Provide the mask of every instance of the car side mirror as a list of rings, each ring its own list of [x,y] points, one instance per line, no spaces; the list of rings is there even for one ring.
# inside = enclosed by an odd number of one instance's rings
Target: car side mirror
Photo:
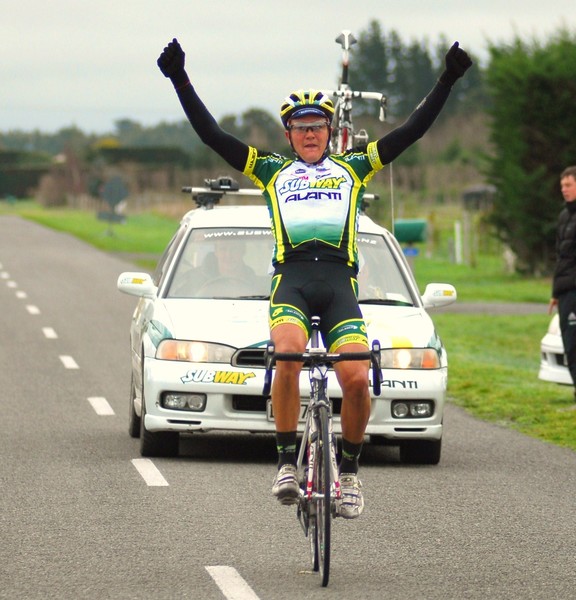
[[[424,293],[421,297],[425,309],[444,307],[449,305],[456,301],[457,297],[456,289],[452,285],[444,283],[431,283],[426,286]]]
[[[117,283],[118,290],[126,294],[138,297],[151,299],[155,298],[158,290],[157,286],[154,285],[150,274],[142,272],[122,272],[118,278]]]

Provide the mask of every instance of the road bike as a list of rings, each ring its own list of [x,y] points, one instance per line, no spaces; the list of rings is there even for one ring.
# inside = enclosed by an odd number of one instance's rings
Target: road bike
[[[308,402],[303,406],[304,416],[304,429],[297,459],[297,475],[300,487],[297,509],[297,517],[309,541],[313,570],[321,573],[323,587],[328,585],[330,569],[331,547],[331,520],[338,515],[337,508],[342,499],[337,462],[337,445],[332,423],[332,408],[328,394],[328,371],[336,362],[355,360],[370,360],[372,368],[372,387],[375,395],[380,395],[382,378],[380,358],[380,343],[374,339],[371,351],[348,353],[329,353],[320,344],[320,318],[312,317],[312,331],[309,348],[304,353],[277,353],[270,342],[266,351],[266,366],[263,395],[269,396],[271,388],[273,367],[277,361],[289,361],[302,362],[304,368],[309,370],[310,390]]]
[[[353,91],[349,84],[349,69],[350,49],[357,41],[353,34],[348,30],[343,30],[334,40],[342,46],[342,71],[338,90],[323,90],[324,93],[335,98],[335,113],[332,125],[332,151],[337,154],[350,150],[356,146],[368,144],[368,135],[365,129],[355,131],[352,118],[352,111],[353,99],[365,99],[378,101],[380,105],[379,120],[384,122],[386,118],[386,107],[387,99],[384,93],[363,91]]]

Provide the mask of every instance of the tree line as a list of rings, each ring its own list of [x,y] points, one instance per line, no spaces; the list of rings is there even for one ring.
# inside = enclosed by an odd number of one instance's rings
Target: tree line
[[[490,146],[482,153],[483,171],[487,183],[494,184],[496,191],[492,209],[486,217],[496,233],[516,254],[518,271],[532,274],[549,273],[554,256],[554,234],[557,215],[561,207],[558,178],[564,167],[576,163],[576,113],[573,108],[576,91],[576,35],[567,29],[562,29],[546,41],[515,39],[511,44],[489,45],[489,63],[483,68],[472,55],[475,64],[457,85],[440,117],[445,120],[457,114],[465,118],[479,112],[489,114]],[[444,55],[450,43],[442,37],[432,47],[425,41],[405,42],[395,30],[385,32],[377,21],[372,21],[354,46],[350,81],[352,88],[381,91],[388,97],[389,114],[395,122],[409,114],[434,84],[443,66]],[[189,156],[192,165],[204,169],[217,168],[221,164],[215,154],[206,151],[186,120],[146,127],[131,119],[116,121],[114,131],[100,136],[86,134],[74,127],[63,129],[55,134],[16,131],[0,133],[0,167],[2,162],[2,151],[34,150],[38,154],[54,155],[66,149],[90,157],[89,149],[119,147],[177,147]],[[280,151],[281,129],[277,116],[254,107],[240,115],[227,115],[221,121],[221,125],[230,132],[255,145],[275,148]],[[370,118],[374,106],[357,104],[357,116]]]

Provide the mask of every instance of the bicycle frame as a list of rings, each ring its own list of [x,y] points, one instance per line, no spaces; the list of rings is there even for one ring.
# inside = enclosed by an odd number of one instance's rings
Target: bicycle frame
[[[314,489],[314,472],[316,467],[317,447],[312,441],[318,437],[319,423],[318,411],[320,407],[326,410],[328,417],[328,434],[332,442],[329,446],[330,456],[330,479],[334,488],[332,500],[340,500],[341,496],[340,489],[340,481],[338,477],[338,464],[336,458],[336,447],[332,422],[332,410],[326,389],[327,385],[328,367],[324,365],[316,365],[310,369],[310,383],[311,389],[317,388],[310,395],[310,402],[304,425],[303,442],[298,453],[297,470],[302,471],[305,455],[308,468],[306,475],[305,487],[303,493],[306,501],[310,502],[314,500],[314,493],[316,498],[324,496]]]
[[[311,501],[314,493],[318,493],[313,487],[313,480],[317,457],[317,446],[313,441],[318,437],[319,421],[318,411],[321,407],[327,410],[329,428],[328,432],[332,442],[329,447],[330,454],[331,480],[334,487],[334,499],[338,500],[341,496],[336,455],[336,447],[332,424],[332,411],[327,390],[327,384],[328,364],[314,363],[310,369],[309,376],[311,389],[309,406],[306,415],[303,436],[303,442],[300,446],[297,462],[298,471],[302,468],[306,454],[308,468],[305,488],[303,492],[307,501]],[[315,325],[319,322],[313,321],[313,327],[310,346],[310,351],[318,351],[318,355],[326,352],[319,344],[319,331]]]

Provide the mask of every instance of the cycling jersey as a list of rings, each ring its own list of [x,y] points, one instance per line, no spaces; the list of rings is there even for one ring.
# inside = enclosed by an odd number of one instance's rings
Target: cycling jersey
[[[294,260],[326,260],[343,262],[357,269],[358,259],[355,235],[361,199],[367,182],[382,165],[373,142],[366,152],[352,152],[340,155],[330,155],[315,165],[259,151],[251,147],[244,173],[262,190],[270,211],[272,226],[276,242],[273,264]]]

